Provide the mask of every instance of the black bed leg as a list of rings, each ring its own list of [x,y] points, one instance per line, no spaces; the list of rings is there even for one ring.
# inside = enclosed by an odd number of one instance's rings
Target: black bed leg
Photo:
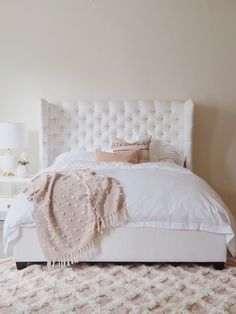
[[[27,263],[25,262],[16,262],[16,266],[17,270],[21,270],[27,267]]]
[[[225,265],[224,262],[214,262],[213,265],[214,269],[217,270],[223,270]]]

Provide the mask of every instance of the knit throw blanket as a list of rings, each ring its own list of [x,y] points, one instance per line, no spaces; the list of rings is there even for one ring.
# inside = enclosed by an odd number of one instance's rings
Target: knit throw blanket
[[[69,265],[93,256],[96,252],[96,248],[101,236],[103,230],[112,226],[118,225],[120,221],[126,220],[127,214],[124,193],[122,187],[114,178],[98,175],[94,172],[87,170],[64,170],[59,172],[53,172],[43,173],[35,177],[24,191],[28,199],[34,201],[34,217],[39,241],[43,252],[48,262],[48,268],[54,267],[55,262],[59,262],[59,265]]]

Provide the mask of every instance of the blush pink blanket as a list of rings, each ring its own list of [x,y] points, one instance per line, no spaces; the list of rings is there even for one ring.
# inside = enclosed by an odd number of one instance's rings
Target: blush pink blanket
[[[94,172],[87,170],[63,170],[65,171],[43,173],[35,177],[24,191],[28,198],[34,202],[34,218],[36,223],[37,233],[42,250],[48,262],[48,266],[54,266],[55,262],[59,262],[60,265],[67,265],[86,259],[95,254],[97,243],[100,240],[103,229],[117,225],[122,221],[126,220],[127,214],[124,193],[122,187],[114,178],[98,175]]]

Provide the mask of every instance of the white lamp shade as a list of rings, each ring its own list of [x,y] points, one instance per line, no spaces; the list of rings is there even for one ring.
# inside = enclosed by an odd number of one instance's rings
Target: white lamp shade
[[[26,148],[27,146],[27,134],[25,126],[25,124],[21,123],[0,123],[0,149],[7,149]]]

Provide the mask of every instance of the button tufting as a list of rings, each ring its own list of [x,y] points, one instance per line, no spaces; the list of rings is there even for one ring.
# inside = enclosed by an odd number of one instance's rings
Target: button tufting
[[[94,150],[98,147],[101,149],[110,149],[111,139],[117,136],[128,140],[132,140],[140,135],[147,134],[160,140],[165,143],[170,143],[177,145],[182,149],[184,146],[184,135],[185,126],[182,122],[184,117],[185,107],[179,105],[174,102],[149,101],[113,102],[102,102],[101,107],[99,102],[64,102],[60,103],[55,106],[48,105],[43,113],[43,122],[42,127],[43,131],[42,138],[43,154],[42,159],[46,161],[44,164],[46,167],[48,162],[52,162],[56,156],[63,152],[76,148],[83,150]],[[169,137],[167,141],[166,137]]]

